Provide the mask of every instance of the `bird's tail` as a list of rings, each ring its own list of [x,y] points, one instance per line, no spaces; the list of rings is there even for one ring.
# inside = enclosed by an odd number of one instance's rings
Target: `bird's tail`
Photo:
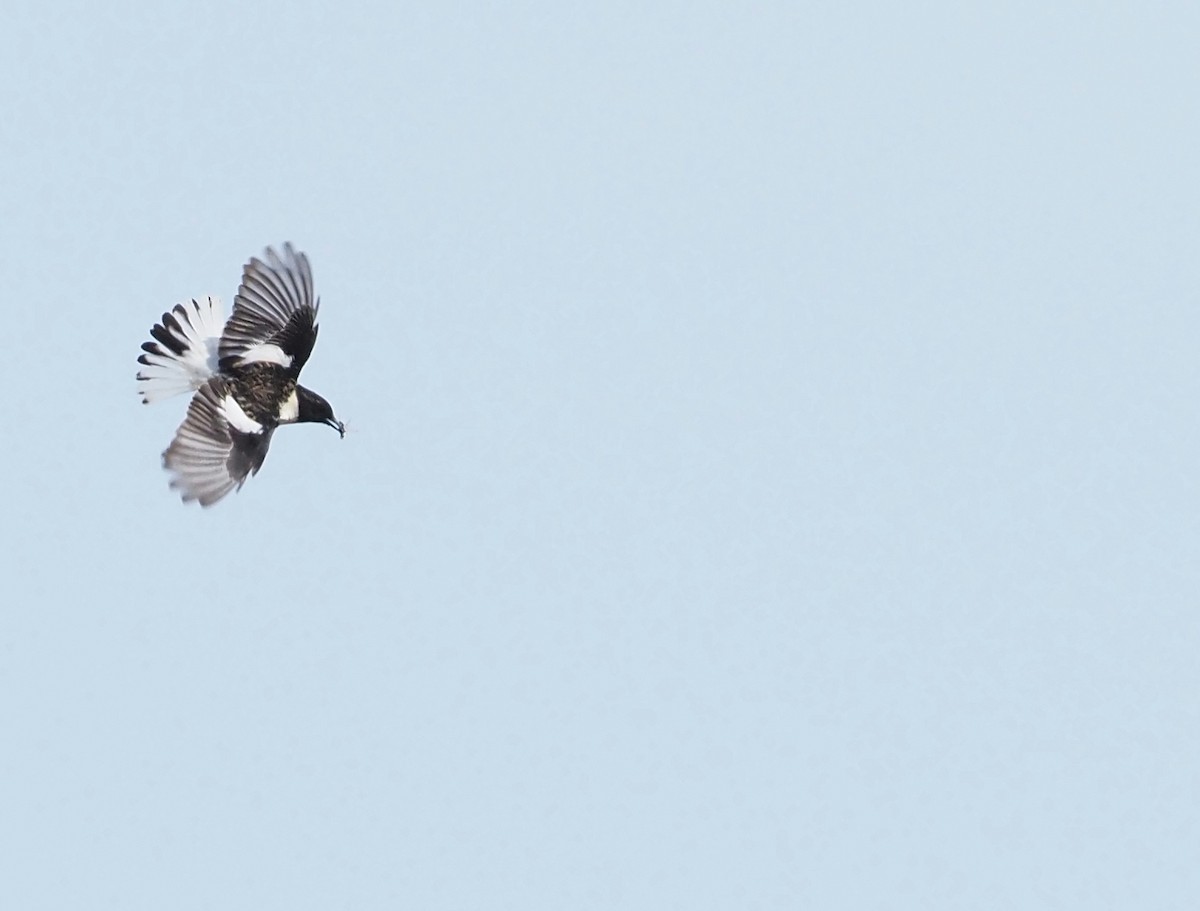
[[[175,305],[151,330],[153,341],[144,342],[138,361],[141,366],[137,375],[138,391],[144,403],[150,403],[199,388],[218,371],[218,345],[224,321],[221,299],[209,296],[199,300],[195,299]]]

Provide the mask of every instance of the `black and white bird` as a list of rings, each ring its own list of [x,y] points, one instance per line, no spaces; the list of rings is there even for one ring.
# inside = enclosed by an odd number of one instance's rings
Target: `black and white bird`
[[[179,303],[150,330],[153,340],[142,344],[137,388],[145,404],[195,390],[185,419],[163,456],[163,465],[172,475],[170,487],[181,492],[183,501],[198,501],[204,508],[213,505],[261,469],[274,431],[283,423],[316,422],[335,428],[343,438],[346,430],[325,399],[296,382],[316,343],[319,299],[314,297],[312,274],[307,257],[285,243],[281,254],[268,247],[263,259],[253,258],[245,265],[230,319],[225,323],[221,300],[211,297]]]

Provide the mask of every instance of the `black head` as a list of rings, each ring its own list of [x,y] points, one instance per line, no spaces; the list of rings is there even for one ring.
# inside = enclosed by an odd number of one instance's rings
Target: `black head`
[[[298,413],[297,422],[319,422],[335,428],[343,438],[345,431],[344,424],[335,418],[330,404],[321,396],[302,386],[297,386]]]

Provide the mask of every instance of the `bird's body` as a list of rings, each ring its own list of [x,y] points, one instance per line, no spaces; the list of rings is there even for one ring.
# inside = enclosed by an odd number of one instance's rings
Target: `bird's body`
[[[234,379],[230,385],[231,391],[238,404],[249,418],[265,426],[271,426],[294,421],[298,410],[297,393],[298,383],[277,365],[263,362],[255,362],[233,369],[229,372]]]
[[[285,243],[282,256],[269,248],[263,261],[254,257],[245,267],[231,318],[224,322],[219,301],[211,297],[178,304],[150,331],[154,341],[143,344],[138,381],[143,400],[148,403],[189,390],[195,390],[186,418],[163,456],[164,467],[174,474],[170,486],[181,491],[184,501],[197,500],[205,507],[215,503],[261,468],[275,430],[283,424],[318,421],[345,433],[327,401],[298,383],[298,377],[316,342],[319,301],[313,295],[311,270],[307,258]]]

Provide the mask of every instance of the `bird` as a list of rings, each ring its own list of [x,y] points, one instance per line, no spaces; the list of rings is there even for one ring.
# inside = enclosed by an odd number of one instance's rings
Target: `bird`
[[[162,457],[162,465],[170,474],[169,488],[179,492],[183,501],[211,507],[261,469],[276,428],[287,423],[321,423],[336,429],[342,439],[346,431],[327,400],[297,382],[317,340],[319,299],[314,296],[312,273],[307,256],[285,242],[280,253],[271,247],[245,264],[230,318],[225,322],[221,299],[210,296],[178,303],[149,331],[153,340],[143,343],[137,376],[138,391],[145,405],[186,392],[194,392],[185,418]]]

